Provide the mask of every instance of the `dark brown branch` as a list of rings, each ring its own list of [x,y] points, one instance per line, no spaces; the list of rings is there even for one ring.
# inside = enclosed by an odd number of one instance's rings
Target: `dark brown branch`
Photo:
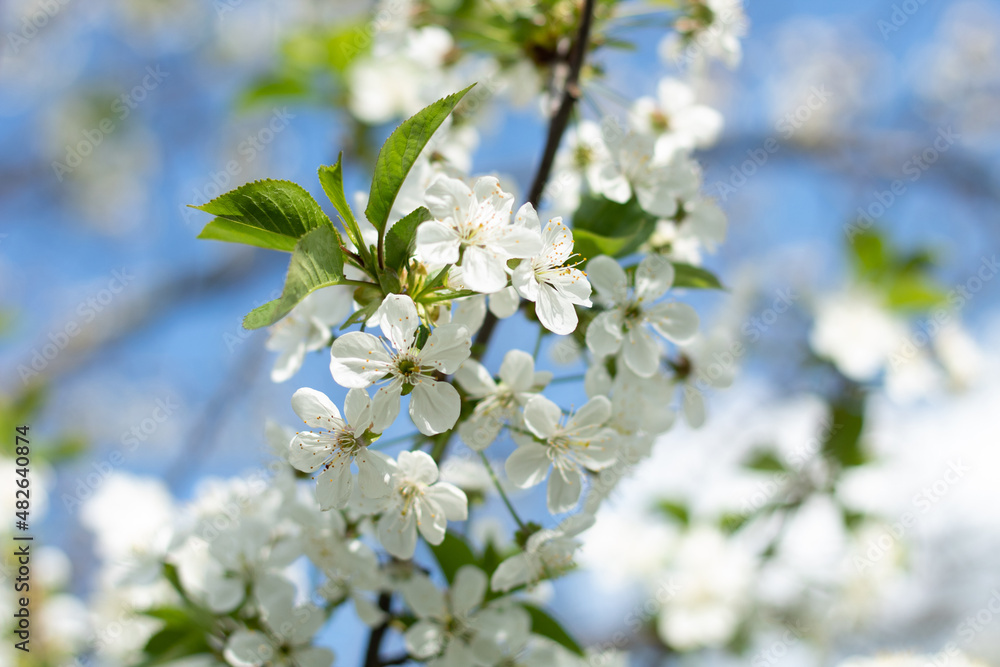
[[[364,667],[381,667],[382,663],[379,657],[380,647],[381,643],[388,628],[388,620],[377,627],[371,630],[366,650]],[[378,607],[388,615],[390,611],[392,598],[391,593],[381,593],[378,599]]]

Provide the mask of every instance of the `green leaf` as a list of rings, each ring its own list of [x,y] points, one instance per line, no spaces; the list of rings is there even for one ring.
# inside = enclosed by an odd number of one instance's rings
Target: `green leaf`
[[[784,472],[786,469],[784,465],[772,451],[766,450],[757,450],[751,454],[749,458],[743,462],[743,466],[748,469],[766,472]]]
[[[435,102],[405,121],[393,131],[382,147],[376,161],[369,200],[365,213],[368,219],[380,233],[384,232],[391,209],[401,186],[420,153],[434,133],[472,86]]]
[[[675,275],[673,287],[678,288],[711,289],[724,289],[717,277],[711,272],[700,267],[680,262],[672,262],[675,270]]]
[[[904,272],[888,282],[887,298],[887,305],[894,309],[904,311],[923,311],[928,310],[943,303],[947,297],[946,293],[928,279],[916,272]]]
[[[342,164],[342,152],[334,166],[321,166],[318,171],[319,179],[324,191],[343,221],[345,230],[348,236],[363,256],[367,252],[360,229],[346,198],[343,187]]]
[[[642,210],[635,198],[623,204],[612,201],[602,196],[585,195],[573,217],[573,223],[575,244],[574,250],[587,260],[601,254],[605,254],[615,257],[624,257],[634,252],[646,241],[655,229],[656,217]]]
[[[546,637],[556,642],[574,653],[581,656],[585,655],[583,648],[572,637],[555,619],[542,609],[534,605],[522,602],[521,606],[530,614],[532,623],[531,629],[532,633]]]
[[[867,462],[868,458],[861,444],[861,435],[864,423],[863,402],[847,400],[831,406],[831,424],[823,444],[822,450],[824,455],[838,462],[844,467],[852,467],[862,465]]]
[[[868,230],[856,235],[852,240],[853,260],[861,277],[873,278],[882,275],[888,268],[891,261],[890,252],[879,233],[873,230]]]
[[[322,225],[329,226],[330,221],[317,203],[305,189],[295,183],[277,180],[262,180],[243,185],[203,205],[191,207],[218,216],[203,229],[198,238],[240,243],[266,248],[290,252],[295,248],[297,240],[310,231]]]
[[[393,224],[386,233],[385,248],[385,257],[386,267],[398,270],[405,267],[413,251],[415,240],[416,228],[423,222],[432,218],[431,214],[425,207],[420,207]]]
[[[661,500],[656,503],[656,509],[665,515],[677,521],[682,525],[687,526],[690,521],[690,515],[687,506],[681,503],[669,500]]]
[[[456,573],[462,566],[470,564],[476,565],[476,557],[467,543],[461,537],[449,531],[440,545],[430,547],[442,571],[449,583],[453,582]]]
[[[305,97],[309,94],[310,90],[307,82],[296,76],[276,74],[269,74],[256,79],[240,94],[236,105],[238,109],[245,110],[264,102],[272,103],[278,100],[286,100]]]
[[[311,231],[301,238],[295,247],[281,297],[252,310],[244,319],[244,328],[255,329],[271,325],[286,315],[310,293],[323,287],[340,284],[344,281],[343,266],[343,254],[340,248],[341,240],[339,233],[331,224],[326,224]]]

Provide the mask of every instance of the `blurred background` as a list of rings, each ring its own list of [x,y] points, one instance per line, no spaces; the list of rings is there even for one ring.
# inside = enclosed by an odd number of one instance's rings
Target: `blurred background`
[[[713,69],[696,80],[699,99],[722,112],[726,127],[715,146],[700,153],[705,189],[729,215],[729,236],[714,254],[687,258],[719,274],[728,291],[691,294],[708,335],[685,354],[736,378],[727,389],[701,383],[709,417],[700,429],[679,422],[600,513],[580,555],[581,569],[543,592],[568,628],[597,648],[632,650],[640,664],[832,664],[849,655],[887,650],[941,651],[949,642],[993,665],[1000,663],[1000,484],[1000,352],[997,248],[1000,243],[1000,2],[794,2],[748,2],[749,27],[739,67]],[[352,80],[375,76],[337,47],[336,32],[368,11],[367,3],[239,0],[13,0],[2,4],[0,203],[0,337],[3,509],[12,512],[13,425],[31,424],[37,577],[47,592],[37,631],[41,654],[55,666],[87,653],[115,614],[100,602],[114,565],[156,538],[156,528],[214,477],[234,477],[261,466],[272,456],[263,438],[265,419],[293,425],[289,396],[300,385],[336,392],[322,353],[312,354],[293,381],[272,384],[266,333],[242,330],[241,317],[279,290],[288,260],[278,254],[195,239],[208,217],[186,207],[263,176],[293,180],[320,196],[315,169],[345,151],[348,192],[361,189],[378,145],[409,109],[405,95],[377,109]],[[472,173],[495,172],[523,194],[536,166],[544,130],[540,105],[512,87],[483,113],[468,144]],[[600,52],[605,77],[582,110],[585,118],[624,111],[618,96],[656,95],[663,23],[637,21],[626,26],[636,49]],[[351,619],[337,617],[324,636],[344,664],[357,664],[361,648]],[[460,89],[483,73],[474,63],[453,68],[442,93]],[[518,347],[532,344],[535,332],[516,317],[501,324]],[[563,376],[581,371],[551,359],[545,348],[539,363]],[[692,599],[671,592],[674,581],[694,582]],[[567,385],[567,404],[585,396]],[[495,369],[504,349],[487,359]]]

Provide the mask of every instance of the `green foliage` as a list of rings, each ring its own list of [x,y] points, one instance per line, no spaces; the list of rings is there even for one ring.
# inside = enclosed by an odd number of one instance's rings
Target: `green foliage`
[[[328,224],[317,228],[302,237],[295,246],[284,287],[281,297],[252,310],[244,319],[244,328],[255,329],[273,324],[286,315],[310,293],[320,288],[334,285],[343,284],[344,278],[340,235],[332,225]]]
[[[837,462],[845,468],[859,466],[864,464],[869,460],[862,445],[861,436],[864,424],[864,402],[846,398],[831,405],[830,425],[822,446],[822,451],[825,456]]]
[[[463,565],[477,565],[477,559],[472,550],[462,537],[452,532],[447,532],[441,544],[437,545],[429,545],[439,566],[450,585],[453,581],[457,572]]]
[[[556,642],[579,656],[584,656],[585,652],[576,640],[550,615],[542,609],[531,604],[522,602],[521,605],[531,617],[532,624],[531,629],[532,633],[546,637]]]
[[[659,512],[665,516],[685,526],[689,525],[690,521],[690,515],[688,507],[682,503],[675,501],[663,499],[657,502],[654,508]]]
[[[434,133],[472,86],[433,103],[402,123],[387,139],[377,157],[369,200],[365,213],[368,219],[380,233],[384,233],[390,212],[399,190],[415,161]]]
[[[675,276],[673,287],[678,288],[709,289],[724,289],[723,285],[713,273],[703,268],[680,262],[672,262],[675,272]]]
[[[166,607],[146,611],[145,615],[164,621],[164,626],[148,640],[143,650],[147,658],[139,663],[139,667],[151,667],[168,663],[185,657],[212,652],[208,640],[208,631],[212,616],[193,608],[172,608]]]
[[[324,191],[343,221],[345,232],[363,257],[367,257],[367,250],[360,229],[346,198],[343,186],[342,163],[343,154],[341,152],[335,165],[331,166],[321,166],[318,171],[319,180]]]
[[[392,225],[386,233],[385,250],[385,261],[386,267],[399,271],[405,267],[414,249],[416,230],[421,223],[432,218],[431,214],[425,207],[420,207]]]
[[[876,230],[868,230],[853,237],[851,249],[851,260],[858,278],[884,297],[886,305],[891,309],[906,312],[924,311],[942,304],[946,298],[946,292],[934,279],[931,273],[935,263],[934,254],[922,248],[907,254],[893,247]]]
[[[330,221],[314,199],[304,188],[292,182],[277,180],[262,180],[246,184],[222,195],[203,205],[191,207],[218,216],[203,229],[198,238],[248,244],[259,247],[289,252],[295,249],[298,239],[310,231],[324,225],[330,226]]]
[[[743,462],[743,466],[746,468],[763,472],[785,472],[786,468],[773,451],[764,449],[759,449],[751,453],[747,460]]]
[[[587,260],[601,254],[621,258],[633,253],[648,239],[655,229],[656,217],[642,210],[635,198],[624,204],[617,203],[602,196],[584,195],[578,208],[573,217],[574,241],[574,250]]]

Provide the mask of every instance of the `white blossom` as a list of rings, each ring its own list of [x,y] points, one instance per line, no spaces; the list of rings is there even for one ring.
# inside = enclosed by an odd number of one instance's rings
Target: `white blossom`
[[[656,135],[657,150],[669,155],[681,149],[689,151],[697,148],[706,148],[715,143],[722,129],[723,123],[722,115],[713,108],[696,103],[694,90],[687,83],[667,76],[659,81],[656,98],[642,97],[634,102],[629,115],[630,123],[635,131],[644,134]]]
[[[434,218],[423,223],[416,230],[416,256],[430,265],[459,264],[462,268],[462,280],[469,289],[487,294],[500,291],[508,285],[506,261],[512,258],[528,258],[541,251],[541,240],[538,234],[522,226],[511,224],[510,218],[513,205],[513,195],[503,191],[495,177],[481,177],[471,189],[463,181],[442,175],[427,189],[427,206]]]
[[[338,338],[331,347],[331,374],[340,385],[351,388],[363,388],[376,383],[382,383],[373,400],[373,430],[381,432],[393,422],[398,414],[402,392],[412,392],[409,411],[415,425],[425,436],[440,433],[453,427],[460,413],[460,396],[452,385],[435,377],[436,373],[452,374],[470,354],[471,339],[467,329],[455,323],[435,327],[421,347],[417,347],[417,336],[420,320],[413,302],[408,296],[392,294],[385,298],[376,316],[384,338],[380,338],[364,332],[350,332]]]
[[[698,314],[687,304],[676,302],[657,302],[673,284],[675,272],[672,264],[665,258],[653,255],[645,257],[636,269],[631,294],[628,275],[614,259],[600,255],[588,263],[588,275],[597,292],[595,300],[608,309],[596,316],[587,329],[586,340],[588,348],[599,357],[620,353],[619,357],[636,375],[649,378],[659,370],[660,349],[656,339],[649,333],[647,326],[669,340],[683,343],[695,335],[698,325]]]
[[[589,514],[578,514],[567,519],[555,529],[544,529],[534,533],[527,540],[523,551],[501,562],[490,578],[491,590],[505,592],[519,586],[536,583],[544,576],[555,576],[569,568],[573,563],[573,558],[581,543],[576,537],[594,524],[594,516]]]
[[[288,454],[289,462],[298,470],[310,473],[322,468],[317,484],[317,499],[322,509],[345,508],[351,495],[353,480],[351,468],[352,461],[358,468],[358,483],[363,494],[372,497],[381,497],[389,492],[388,480],[391,470],[386,456],[367,447],[371,442],[370,430],[374,428],[374,417],[370,398],[364,389],[350,389],[345,400],[345,414],[342,418],[339,410],[324,393],[308,388],[301,388],[292,397],[292,407],[305,424],[327,432],[299,431],[290,441]]]
[[[565,421],[560,407],[542,395],[536,395],[527,402],[524,409],[524,423],[534,437],[518,432],[513,433],[519,447],[506,460],[505,469],[512,482],[524,489],[541,483],[547,477],[550,467],[554,469],[547,486],[547,505],[550,512],[556,514],[571,510],[577,503],[582,492],[585,470],[598,471],[612,464],[617,457],[616,432],[604,426],[611,415],[611,402],[604,396],[594,397]]]
[[[521,262],[513,272],[512,283],[522,297],[536,303],[536,313],[541,324],[554,333],[562,335],[569,334],[576,330],[578,320],[575,305],[590,307],[591,286],[583,272],[566,264],[573,254],[573,234],[558,217],[550,219],[543,230],[533,206],[529,203],[521,207],[516,216],[516,223],[539,235],[542,243],[541,252]]]
[[[353,301],[351,289],[341,286],[332,286],[315,291],[307,296],[283,319],[273,326],[266,345],[267,349],[280,352],[271,372],[271,381],[284,382],[296,374],[302,366],[306,353],[322,349],[331,339],[331,328],[340,324],[351,312]]]

